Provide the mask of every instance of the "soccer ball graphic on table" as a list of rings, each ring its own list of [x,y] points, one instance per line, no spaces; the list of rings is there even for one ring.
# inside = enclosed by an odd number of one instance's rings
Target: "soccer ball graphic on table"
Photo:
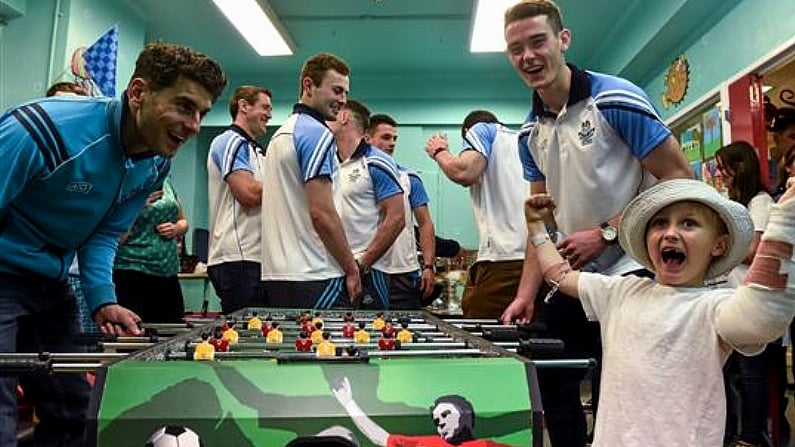
[[[166,426],[159,429],[151,435],[145,446],[148,447],[203,447],[199,437],[195,432],[186,427],[180,426]]]

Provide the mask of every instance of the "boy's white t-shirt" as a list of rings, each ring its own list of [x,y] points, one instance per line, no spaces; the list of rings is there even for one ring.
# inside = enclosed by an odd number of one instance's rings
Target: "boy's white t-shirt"
[[[726,411],[722,366],[733,348],[719,338],[717,323],[722,303],[733,297],[736,290],[722,288],[678,288],[661,286],[646,278],[611,276],[588,273],[579,273],[578,292],[587,318],[600,322],[603,345],[603,356],[599,411],[596,423],[593,447],[722,446]],[[745,346],[743,352],[753,353],[758,347]]]

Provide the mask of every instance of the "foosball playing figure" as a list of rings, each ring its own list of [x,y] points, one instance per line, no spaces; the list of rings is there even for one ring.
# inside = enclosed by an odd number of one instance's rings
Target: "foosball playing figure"
[[[392,336],[392,333],[386,332],[382,332],[382,335],[378,343],[379,350],[386,351],[395,349],[395,340]]]
[[[263,337],[267,338],[268,334],[273,327],[273,321],[272,317],[269,315],[267,315],[261,329],[262,335]]]
[[[354,338],[356,330],[355,322],[351,321],[346,321],[343,323],[342,330],[342,337],[345,338]]]
[[[312,319],[312,324],[316,326],[316,325],[319,321],[321,324],[324,323],[321,312],[318,311],[314,313],[314,317]]]
[[[369,332],[365,328],[365,323],[360,321],[358,325],[359,329],[354,333],[354,343],[359,344],[366,344],[370,342],[370,336]]]
[[[238,343],[239,335],[236,329],[236,321],[232,320],[227,322],[227,329],[223,332],[222,339],[228,341],[229,344],[234,344]]]
[[[374,331],[379,331],[383,329],[385,325],[384,315],[383,312],[378,312],[375,319],[374,319],[372,323],[372,327]]]
[[[214,347],[215,352],[227,352],[229,348],[229,342],[223,338],[221,328],[217,328],[214,330],[213,337],[209,339],[209,343]]]
[[[208,340],[210,338],[210,334],[206,332],[201,335],[202,340],[195,348],[193,358],[198,361],[209,361],[214,360],[215,348]]]
[[[253,311],[252,316],[248,321],[247,326],[248,330],[260,330],[262,327],[262,320],[258,317],[258,313]]]
[[[336,354],[336,346],[330,341],[331,333],[328,331],[324,331],[322,334],[322,338],[321,342],[317,346],[317,357],[334,357]]]
[[[283,334],[279,327],[280,326],[278,322],[274,322],[272,325],[272,329],[268,332],[266,339],[266,343],[273,344],[279,344],[283,343]]]
[[[322,341],[323,337],[323,321],[319,321],[314,324],[314,329],[309,336],[314,344],[318,344]]]
[[[398,332],[397,336],[397,340],[401,342],[402,344],[407,343],[411,343],[413,340],[413,334],[408,328],[408,321],[404,320],[401,323],[401,327],[402,329]]]
[[[298,352],[310,352],[313,344],[311,339],[310,339],[305,331],[301,331],[295,341],[295,347]]]
[[[391,337],[389,338],[394,338],[395,336],[396,330],[390,318],[386,318],[384,321],[384,327],[381,329],[382,333],[387,334]]]

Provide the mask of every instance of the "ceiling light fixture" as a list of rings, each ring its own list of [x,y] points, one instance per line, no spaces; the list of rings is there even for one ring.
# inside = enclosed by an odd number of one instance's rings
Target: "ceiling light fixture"
[[[212,0],[216,5],[260,56],[292,55],[294,46],[289,36],[266,1],[262,0]]]
[[[504,14],[507,9],[517,3],[517,0],[477,0],[475,7],[475,14],[470,36],[470,52],[501,52],[505,51],[504,29]]]

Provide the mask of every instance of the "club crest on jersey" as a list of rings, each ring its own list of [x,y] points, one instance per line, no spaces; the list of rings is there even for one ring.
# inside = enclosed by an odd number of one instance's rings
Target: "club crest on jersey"
[[[86,195],[93,189],[93,184],[86,182],[71,182],[66,186],[65,191],[72,193],[78,193]]]
[[[355,183],[356,182],[362,177],[362,175],[359,168],[355,168],[353,171],[348,174],[348,178],[349,182]]]
[[[581,129],[578,133],[579,138],[582,146],[589,145],[593,143],[593,138],[595,133],[595,129],[592,125],[589,120],[585,120],[585,121],[581,123]]]

